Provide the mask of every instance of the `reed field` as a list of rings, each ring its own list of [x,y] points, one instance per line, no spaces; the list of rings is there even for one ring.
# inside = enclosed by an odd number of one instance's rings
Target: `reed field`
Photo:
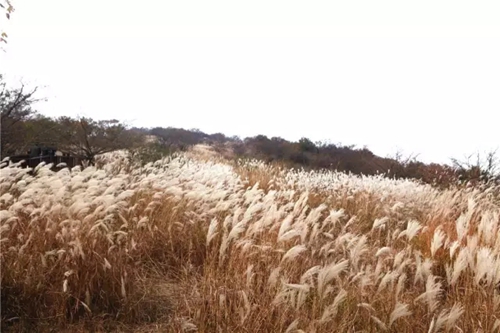
[[[171,156],[142,167],[131,164],[124,151],[99,156],[96,167],[65,169],[54,173],[48,166],[38,166],[33,175],[13,164],[0,170],[1,291],[2,332],[377,332],[500,332],[500,211],[499,188],[492,186],[439,189],[412,181],[387,179],[382,176],[362,177],[327,171],[306,172],[252,160],[229,161],[205,148]]]

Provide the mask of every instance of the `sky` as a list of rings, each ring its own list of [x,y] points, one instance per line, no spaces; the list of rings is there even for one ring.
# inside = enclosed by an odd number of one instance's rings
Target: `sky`
[[[406,155],[415,154],[421,161],[447,163],[451,157],[462,158],[469,154],[490,151],[500,146],[500,1],[429,0],[409,1],[365,0],[333,1],[298,0],[207,1],[49,0],[13,0],[15,10],[10,21],[0,21],[0,29],[8,33],[8,43],[0,56],[0,71],[14,87],[21,81],[30,86],[39,86],[39,96],[48,98],[36,108],[47,116],[87,116],[97,119],[118,119],[139,127],[169,126],[244,137],[262,134],[296,141],[301,137],[368,148],[379,156],[390,156],[399,151]]]

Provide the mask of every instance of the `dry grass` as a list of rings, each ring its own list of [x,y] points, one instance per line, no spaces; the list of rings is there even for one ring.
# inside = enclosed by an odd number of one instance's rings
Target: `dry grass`
[[[141,168],[128,165],[125,155],[118,153],[103,156],[97,168],[63,170],[57,173],[41,167],[34,177],[14,166],[2,169],[0,181],[2,331],[216,332],[500,332],[500,202],[490,194],[494,189],[458,189],[441,191],[414,182],[389,180],[381,177],[357,177],[329,172],[301,172],[250,161],[235,164],[204,152],[202,160],[197,158],[196,152],[175,156]]]

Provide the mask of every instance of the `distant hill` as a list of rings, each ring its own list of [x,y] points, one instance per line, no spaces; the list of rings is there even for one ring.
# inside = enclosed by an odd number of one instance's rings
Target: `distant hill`
[[[191,130],[169,127],[156,127],[154,128],[134,128],[130,130],[147,136],[150,143],[156,137],[156,144],[174,150],[185,150],[191,146],[199,144],[207,144],[230,158],[255,158],[270,162],[279,162],[291,167],[296,167],[308,169],[324,169],[333,170],[360,175],[370,175],[383,174],[392,178],[408,178],[439,186],[445,186],[456,183],[460,180],[478,181],[485,177],[480,169],[461,170],[450,166],[436,163],[427,164],[419,161],[415,158],[390,158],[377,156],[367,148],[358,148],[354,146],[340,145],[319,142],[315,143],[305,137],[295,142],[278,137],[269,138],[263,135],[241,139],[235,136],[229,137],[221,133],[208,134],[196,129]]]

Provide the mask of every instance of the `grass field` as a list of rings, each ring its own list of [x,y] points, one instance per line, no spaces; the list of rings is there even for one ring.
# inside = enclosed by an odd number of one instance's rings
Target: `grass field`
[[[500,202],[497,188],[492,187],[440,190],[410,181],[392,180],[381,177],[359,177],[331,172],[305,172],[254,161],[230,162],[214,155],[190,152],[140,167],[131,166],[122,152],[101,156],[96,168],[65,170],[55,173],[42,166],[33,177],[26,170],[13,166],[2,169],[0,179],[2,332],[106,332],[500,332]]]

